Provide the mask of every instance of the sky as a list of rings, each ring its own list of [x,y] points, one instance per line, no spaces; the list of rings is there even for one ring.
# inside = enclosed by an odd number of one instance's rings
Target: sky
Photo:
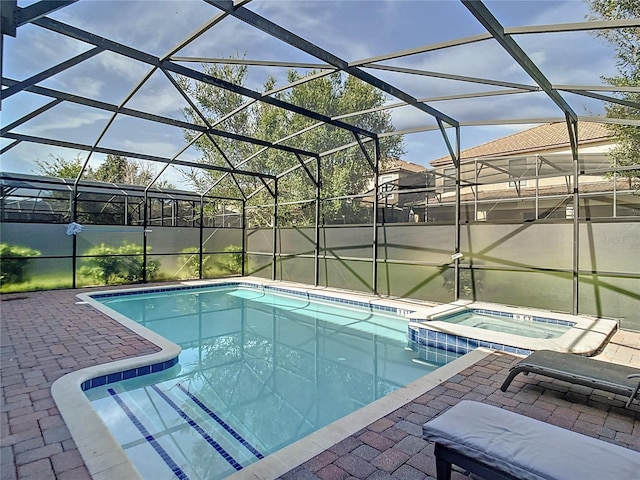
[[[338,0],[253,0],[246,7],[347,62],[484,33],[484,29],[463,4],[455,0]],[[164,56],[196,29],[215,17],[220,11],[205,2],[186,0],[171,1],[82,0],[48,16],[157,56]],[[111,117],[110,113],[64,102],[17,128],[17,132],[74,142],[104,146],[168,157],[176,155],[185,143],[179,129],[119,116],[100,138]],[[513,38],[536,63],[552,84],[601,85],[601,76],[616,75],[615,51],[603,39],[586,32],[519,35]],[[495,125],[462,127],[461,146],[463,150],[535,125],[521,123],[523,119],[564,117],[558,107],[541,92],[470,99],[428,102],[430,106],[461,122],[494,121]],[[534,82],[494,40],[404,57],[380,63],[405,68],[530,85]],[[117,54],[105,52],[39,83],[43,86],[119,105],[150,68]],[[239,56],[254,60],[319,63],[319,60],[232,18],[227,18],[175,54],[182,57],[221,57]],[[4,38],[3,76],[21,81],[92,47],[33,25],[18,28],[17,38]],[[583,0],[553,1],[500,0],[484,2],[503,27],[582,22],[590,12]],[[375,69],[364,70],[417,98],[432,98],[444,95],[486,91],[502,88],[474,83],[403,74]],[[186,103],[164,75],[157,71],[125,106],[180,120]],[[0,169],[11,172],[36,173],[37,161],[48,161],[53,154],[69,159],[84,153],[48,146],[23,143],[5,152],[0,159]],[[439,130],[404,135],[404,160],[423,165],[448,153]],[[2,127],[50,101],[45,97],[24,92],[2,100]],[[436,126],[434,118],[410,106],[392,110],[392,121],[397,130]],[[281,84],[286,83],[286,67],[250,67],[246,87],[259,91],[270,74]],[[577,95],[563,94],[579,116],[603,115],[603,104]],[[180,158],[195,159],[199,153],[188,149]],[[94,155],[91,162],[99,163],[104,156]],[[182,63],[192,68],[200,68],[198,63]],[[18,1],[20,7],[34,3]],[[11,142],[2,138],[2,148]],[[178,177],[168,172],[174,183]],[[388,103],[399,101],[389,96]]]

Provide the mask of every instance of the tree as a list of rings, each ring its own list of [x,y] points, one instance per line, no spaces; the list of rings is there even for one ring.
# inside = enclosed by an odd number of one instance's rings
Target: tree
[[[149,165],[117,155],[108,154],[104,161],[95,171],[93,178],[98,181],[134,185],[148,185],[155,179],[156,173]],[[154,186],[161,188],[175,188],[172,184],[165,180],[154,182]]]
[[[188,107],[182,111],[191,123],[204,124],[203,116],[209,124],[226,131],[272,142],[291,136],[282,144],[315,153],[322,153],[355,141],[353,134],[346,130],[327,125],[311,128],[319,121],[263,102],[249,102],[240,95],[211,85],[180,78],[180,85],[194,98],[198,111]],[[276,99],[332,117],[379,107],[387,101],[385,94],[360,80],[340,72],[319,77],[307,82],[300,82],[304,77],[292,69],[288,74],[289,83],[299,82],[294,87],[271,94]],[[273,175],[278,175],[300,164],[295,155],[271,148],[252,157],[261,147],[244,142],[218,137],[212,139],[202,135],[194,144],[202,156],[200,161],[207,164],[251,170]],[[373,172],[358,146],[321,158],[322,198],[330,198],[365,192]],[[239,185],[247,195],[262,186],[262,181],[253,177],[224,175],[220,173],[195,169],[188,174],[187,179],[195,189],[202,192],[216,184],[215,195],[237,197]],[[302,167],[282,177],[278,185],[278,200],[282,203],[315,199],[315,188],[313,182]],[[390,113],[385,110],[344,119],[350,124],[379,133],[393,131]],[[247,79],[247,66],[213,64],[204,67],[204,73],[243,86]],[[402,136],[389,136],[381,141],[381,159],[396,158],[404,153]],[[300,223],[311,223],[314,217],[314,209],[297,205],[285,206],[281,205],[278,212],[284,216],[296,216]],[[346,202],[326,202],[323,207],[326,214],[330,215],[345,207]],[[269,76],[262,87],[265,94],[276,89],[276,80]],[[256,202],[272,203],[267,189],[263,189]],[[315,159],[301,158],[305,162],[309,161],[309,171],[315,172]],[[193,140],[195,132],[185,131],[187,141]],[[368,145],[369,154],[373,157],[373,148]],[[306,129],[303,134],[290,136]],[[308,74],[313,76],[319,72],[313,71]],[[356,208],[357,202],[348,203]],[[224,117],[235,111],[228,119]]]
[[[192,83],[187,78],[179,77],[178,81],[182,88],[190,94],[208,123],[213,124],[218,120],[222,120],[227,114],[241,107],[246,100],[241,96],[230,91],[199,82]],[[232,165],[237,165],[253,151],[250,144],[221,137],[215,138],[215,142],[220,148],[219,150],[207,136],[200,136],[195,145],[202,155],[201,162],[207,164],[228,167]],[[233,133],[246,135],[255,131],[256,104],[240,111],[216,125],[217,128]],[[247,66],[214,65],[205,67],[204,73],[223,79],[238,85],[244,85],[247,75]],[[197,191],[204,192],[210,187],[212,181],[218,180],[222,175],[218,172],[204,172],[198,169],[192,169],[187,175],[187,180]],[[188,107],[182,110],[186,118],[193,123],[200,125],[205,125],[205,120],[193,109]],[[184,134],[187,141],[191,141],[197,136],[195,132],[185,130]],[[229,196],[238,197],[237,192],[220,193]],[[244,181],[251,182],[251,178]]]
[[[106,191],[102,193],[90,192],[82,192],[76,199],[75,218],[72,214],[73,209],[68,192],[64,191],[55,191],[51,193],[50,203],[55,211],[66,212],[65,221],[77,221],[83,223],[112,224],[123,224],[125,218],[129,213],[121,201],[123,196]],[[83,180],[89,180],[102,182],[145,186],[151,183],[156,176],[153,170],[149,165],[117,155],[109,155],[95,170],[88,165],[83,172]],[[74,160],[68,160],[61,156],[51,156],[51,161],[36,161],[39,169],[36,173],[47,176],[71,179],[77,178],[85,161],[79,154]],[[169,181],[160,181],[153,184],[160,188],[171,189],[175,187]],[[139,194],[140,202],[143,195]]]
[[[84,160],[79,154],[72,160],[67,160],[62,156],[50,154],[51,160],[46,161],[36,160],[36,164],[40,167],[36,173],[46,176],[69,179],[75,179],[81,173]]]
[[[617,64],[619,75],[612,77],[602,77],[605,82],[618,87],[640,86],[640,28],[623,28],[621,29],[608,29],[598,31],[598,35],[604,38],[615,47],[617,58]],[[640,162],[640,128],[636,126],[612,124],[608,126],[619,142],[617,146],[610,152],[614,165],[620,167],[637,166]],[[631,19],[640,17],[640,3],[636,0],[588,0],[592,13],[590,20],[604,20]],[[640,119],[640,110],[630,106],[612,103],[606,107],[606,115],[611,118],[630,119]],[[632,188],[640,189],[640,170],[635,169],[624,171],[619,174],[627,177]],[[631,102],[640,103],[640,93],[625,93],[622,98]]]
[[[86,167],[83,175],[83,179],[103,182],[145,186],[152,182],[156,175],[152,167],[143,163],[117,155],[108,154],[103,162],[94,170],[90,165]],[[68,160],[61,156],[49,155],[53,159],[49,161],[35,161],[39,168],[36,173],[47,176],[62,178],[77,178],[81,171],[85,160],[78,154],[74,160]],[[170,189],[175,187],[168,181],[160,181],[153,184],[157,187]]]

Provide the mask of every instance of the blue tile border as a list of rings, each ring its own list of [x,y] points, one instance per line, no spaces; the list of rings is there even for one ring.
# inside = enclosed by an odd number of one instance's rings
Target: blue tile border
[[[528,355],[532,353],[532,350],[526,349],[504,344],[484,341],[448,333],[436,331],[421,326],[417,328],[410,328],[408,336],[409,342],[418,346],[437,348],[459,354],[465,354],[479,347],[484,347],[499,351],[521,355]]]
[[[336,297],[330,295],[290,289],[290,288],[246,282],[225,282],[216,284],[200,285],[185,285],[141,290],[110,292],[98,293],[88,295],[95,300],[122,296],[143,295],[157,293],[164,293],[174,291],[199,290],[208,290],[232,287],[242,287],[251,288],[279,293],[332,303],[356,306],[371,310],[375,310],[394,314],[402,316],[406,316],[413,313],[411,310],[385,305],[372,304],[368,302]]]
[[[576,322],[532,315],[507,312],[490,309],[474,308],[470,308],[452,315],[452,316],[467,312],[490,315],[500,317],[515,319],[515,320],[528,321],[542,323],[570,327],[575,327]],[[437,319],[446,318],[448,317],[446,316]]]
[[[178,363],[179,358],[177,356],[172,359],[150,365],[148,365],[122,371],[99,376],[82,382],[81,387],[82,391],[86,391],[93,388],[121,381],[162,371],[172,367]]]
[[[456,352],[452,352],[418,344],[409,340],[408,345],[410,349],[418,354],[416,360],[423,362],[427,362],[438,365],[444,365],[460,357],[460,355]]]
[[[368,310],[394,314],[405,317],[413,312],[409,310],[385,305],[372,304],[368,302],[334,297],[330,295],[290,289],[284,287],[239,281],[231,281],[212,284],[200,285],[179,285],[139,290],[124,290],[89,294],[89,297],[97,301],[101,299],[110,299],[123,296],[143,295],[176,291],[203,290],[215,290],[233,287],[241,287],[286,294],[312,300],[320,301],[337,304],[357,306]],[[178,362],[178,356],[171,360],[92,378],[82,383],[81,387],[83,391],[93,388],[137,377],[159,372],[172,367]]]
[[[216,290],[232,287],[239,288],[243,287],[300,297],[305,299],[359,307],[371,311],[376,311],[408,317],[414,312],[411,310],[385,305],[374,304],[364,301],[335,297],[328,294],[297,290],[285,287],[242,281],[231,281],[202,285],[181,285],[139,290],[97,293],[89,296],[94,299],[112,298],[121,296],[142,295],[175,291],[202,290]],[[408,339],[418,345],[432,347],[459,354],[464,354],[478,347],[484,347],[515,354],[527,355],[533,352],[530,350],[494,342],[480,341],[473,338],[433,331],[424,326],[424,319],[409,318],[409,323],[418,329],[409,328]],[[178,361],[177,357],[168,362],[164,362],[119,373],[94,378],[83,383],[81,388],[84,390],[126,379],[158,372],[175,365]],[[466,308],[461,312],[456,312],[450,316],[466,313],[488,314],[495,316],[568,327],[573,327],[577,324],[571,321],[531,315],[507,312],[492,309],[480,308]],[[446,321],[447,315],[436,319],[440,321]]]

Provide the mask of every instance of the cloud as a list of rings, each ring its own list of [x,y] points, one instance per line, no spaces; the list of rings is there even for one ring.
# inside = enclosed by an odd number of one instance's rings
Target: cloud
[[[14,38],[6,36],[3,54],[3,75],[20,79],[27,78],[83,52],[90,48],[86,44],[32,25],[26,25],[18,30],[18,35]]]
[[[94,77],[86,76],[82,76],[78,77],[72,77],[67,80],[68,81],[70,90],[81,96],[92,98],[99,98],[105,84],[104,82]]]
[[[428,114],[414,107],[408,106],[400,107],[391,110],[391,115],[394,127],[398,130],[408,129],[428,125],[435,125],[435,119]],[[433,108],[437,108],[435,104],[433,104]]]
[[[136,153],[142,153],[165,158],[171,158],[177,153],[184,144],[184,143],[154,140],[150,141],[143,141],[139,139],[128,139],[123,140],[118,147],[124,150]]]
[[[600,40],[585,31],[549,34],[521,35],[513,37],[552,84],[600,84],[600,74],[612,74],[615,61]],[[461,75],[525,84],[536,86],[535,82],[516,61],[493,40],[468,45],[390,61],[391,64],[422,70],[453,73]],[[563,116],[561,110],[543,93],[533,93],[443,102],[433,102],[431,106],[461,121],[538,118]],[[499,87],[461,82],[440,80],[414,75],[389,74],[381,71],[371,71],[376,75],[388,81],[416,97],[433,97],[454,93],[488,91]],[[491,9],[506,10],[513,7],[513,12],[501,12],[511,23],[505,25],[544,24],[583,20],[585,14],[581,3],[577,13],[571,10],[576,8],[576,2],[521,2],[536,14],[521,22],[522,12],[514,7],[498,2],[491,5]],[[393,116],[395,128],[415,127],[428,122],[420,113],[406,108],[395,110]],[[579,115],[589,112],[602,113],[602,103],[585,97],[564,93],[564,97]]]
[[[149,65],[135,61],[127,57],[110,52],[105,52],[97,57],[100,65],[106,72],[115,75],[132,83],[137,83],[143,78],[152,67]]]
[[[293,3],[284,1],[272,1],[261,4],[262,5],[250,3],[247,8],[264,17],[280,25],[284,28],[300,35],[300,32],[317,32],[317,35],[322,35],[328,32],[337,15],[344,6],[339,6],[332,2],[320,2],[316,1],[300,2],[295,2],[295,8],[291,8]]]
[[[48,161],[51,159],[50,155],[61,156],[67,160],[75,159],[79,154],[81,158],[86,158],[87,152],[83,152],[47,145],[24,142],[2,154],[1,170],[5,172],[26,173],[31,174],[39,172],[39,168],[35,161]]]
[[[189,106],[172,85],[166,85],[166,86],[138,92],[126,106],[130,108],[155,114],[165,116],[169,116],[173,118],[183,119],[180,109]]]
[[[586,21],[586,18],[590,11],[587,2],[578,2],[574,0],[562,1],[532,2],[531,17],[528,23],[532,25],[539,25],[560,23],[569,22],[575,22]]]
[[[54,14],[62,21],[82,29],[113,40],[119,43],[159,56],[182,39],[211,12],[212,16],[218,10],[201,1],[177,0],[161,0],[163,1],[113,2],[106,1],[80,2],[60,10]]]
[[[39,125],[25,124],[30,127],[27,130],[30,135],[41,135],[47,132],[59,130],[65,131],[74,130],[89,126],[95,125],[96,123],[105,122],[110,116],[109,112],[86,111],[79,115],[64,115],[56,116],[56,121],[47,121],[39,122]]]

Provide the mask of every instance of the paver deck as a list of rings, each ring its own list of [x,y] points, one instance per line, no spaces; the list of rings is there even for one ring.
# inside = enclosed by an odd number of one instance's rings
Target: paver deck
[[[89,366],[157,351],[156,346],[132,333],[118,323],[87,305],[77,304],[76,294],[85,290],[60,290],[0,295],[0,314],[2,319],[0,368],[1,402],[0,406],[1,448],[1,480],[26,479],[89,479],[90,475],[51,396],[51,383],[66,373]],[[368,479],[424,480],[435,476],[434,447],[421,438],[421,424],[463,399],[470,399],[499,406],[585,434],[640,451],[640,406],[636,403],[626,410],[622,399],[604,392],[532,375],[518,377],[504,394],[499,389],[508,369],[518,358],[503,354],[492,354],[430,391],[381,419],[373,419],[370,425],[280,477],[284,480],[339,480]],[[623,331],[617,333],[599,358],[640,368],[640,334]],[[469,479],[464,472],[455,471],[453,480]]]

